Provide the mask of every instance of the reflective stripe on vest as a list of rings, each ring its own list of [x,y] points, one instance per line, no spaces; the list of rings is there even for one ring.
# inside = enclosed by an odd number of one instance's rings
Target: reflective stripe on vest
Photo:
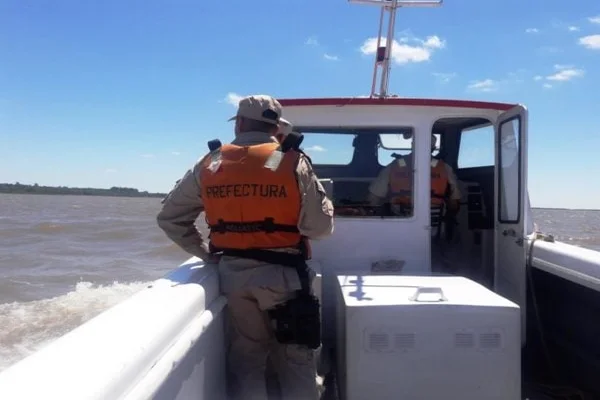
[[[412,205],[414,175],[413,171],[409,166],[412,162],[412,157],[409,155],[395,161],[392,165],[390,171],[389,183],[390,189],[390,202],[394,204]],[[448,183],[448,174],[444,162],[437,159],[432,159],[430,164],[431,166],[431,205],[441,205],[444,201],[445,196]]]
[[[200,180],[206,219],[211,231],[210,238],[212,246],[217,249],[262,249],[292,247],[297,247],[301,240],[297,227],[300,209],[300,195],[296,175],[296,169],[299,155],[296,151],[280,152],[278,142],[249,146],[223,145],[216,156],[213,151],[203,160],[200,175]]]

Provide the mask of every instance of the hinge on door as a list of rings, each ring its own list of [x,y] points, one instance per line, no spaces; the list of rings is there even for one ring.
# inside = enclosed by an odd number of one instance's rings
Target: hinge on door
[[[520,246],[523,246],[524,241],[524,237],[518,237],[516,231],[512,228],[508,229],[506,229],[502,231],[503,236],[509,236],[516,237],[518,238],[516,240],[516,244]]]
[[[516,237],[516,231],[512,228],[508,229],[506,229],[502,231],[503,236],[511,236]]]

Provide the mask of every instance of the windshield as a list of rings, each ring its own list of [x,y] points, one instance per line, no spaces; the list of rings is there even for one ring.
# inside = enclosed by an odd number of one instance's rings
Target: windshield
[[[298,127],[294,130],[302,133],[304,137],[302,148],[312,159],[314,164],[331,165],[347,165],[351,163],[356,149],[359,148],[362,153],[372,153],[376,150],[376,158],[380,166],[385,166],[398,156],[408,155],[412,150],[413,144],[413,127],[383,128],[320,128]],[[435,155],[439,153],[440,135],[436,133],[436,150],[431,154]],[[366,157],[371,157],[367,154],[362,154]]]

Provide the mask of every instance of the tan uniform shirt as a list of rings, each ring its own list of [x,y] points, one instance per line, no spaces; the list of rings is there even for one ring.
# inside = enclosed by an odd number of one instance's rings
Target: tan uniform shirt
[[[199,179],[201,166],[199,161],[183,177],[163,201],[163,206],[157,217],[158,225],[170,239],[187,252],[202,258],[207,252],[207,244],[202,238],[208,234],[206,225],[202,233],[195,227],[195,221],[204,210],[201,198],[201,183]],[[225,294],[249,286],[262,286],[277,287],[283,290],[300,290],[300,284],[296,271],[289,267],[267,264],[252,260],[229,257],[222,257],[219,266],[222,290]],[[314,240],[333,234],[333,206],[309,163],[301,156],[296,171],[301,195],[301,208],[298,225],[300,234]],[[231,142],[235,145],[246,146],[275,142],[275,138],[265,133],[257,132],[248,132],[240,135]]]
[[[395,160],[382,169],[376,179],[369,185],[369,192],[378,198],[387,198],[389,188],[390,172],[391,168]],[[457,178],[452,167],[445,163],[444,163],[447,173],[450,190],[450,199],[455,200],[461,200],[461,193],[457,184]],[[444,162],[440,160],[439,162]]]

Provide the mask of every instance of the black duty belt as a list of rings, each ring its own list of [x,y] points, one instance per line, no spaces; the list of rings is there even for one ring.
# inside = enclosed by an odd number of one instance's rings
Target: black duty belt
[[[266,218],[260,221],[236,222],[224,221],[223,219],[219,219],[216,224],[210,225],[209,226],[211,233],[225,233],[229,232],[238,233],[245,233],[264,232],[268,233],[279,232],[298,233],[299,231],[296,225],[292,225],[276,224],[273,218]]]
[[[308,266],[304,257],[302,254],[294,254],[258,249],[222,249],[222,255],[250,259],[270,264],[275,264],[295,268],[299,277],[302,289],[306,294],[310,294],[310,285],[308,271]]]

